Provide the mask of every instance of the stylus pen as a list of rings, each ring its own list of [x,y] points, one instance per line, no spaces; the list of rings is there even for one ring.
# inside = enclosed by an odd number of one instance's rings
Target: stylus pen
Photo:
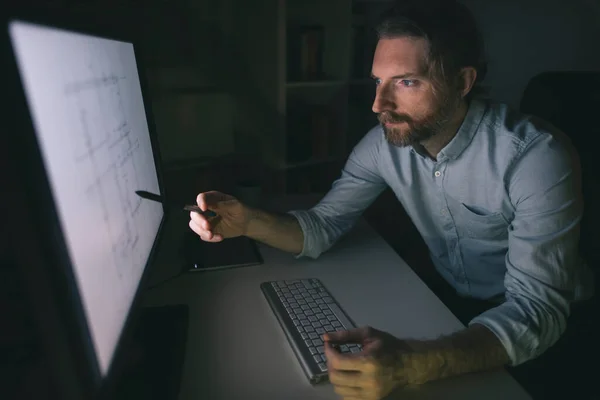
[[[196,212],[206,217],[213,217],[217,215],[211,210],[203,211],[196,205],[185,205],[182,210]],[[135,193],[142,198],[153,201],[163,203],[163,199],[160,195],[145,191],[135,191]]]

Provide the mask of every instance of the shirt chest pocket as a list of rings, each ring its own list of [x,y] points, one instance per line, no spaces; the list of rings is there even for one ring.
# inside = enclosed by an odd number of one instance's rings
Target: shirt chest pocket
[[[509,223],[501,213],[491,213],[488,211],[473,207],[460,203],[455,211],[455,223],[460,236],[483,240],[494,240],[505,239],[508,234],[508,227]]]

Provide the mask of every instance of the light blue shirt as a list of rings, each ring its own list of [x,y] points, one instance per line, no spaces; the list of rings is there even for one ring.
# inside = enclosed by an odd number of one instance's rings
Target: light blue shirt
[[[556,342],[565,329],[571,301],[589,296],[590,289],[583,285],[591,273],[578,255],[579,225],[582,214],[582,203],[572,157],[567,146],[558,141],[554,128],[538,120],[517,113],[505,106],[474,99],[457,134],[439,153],[436,161],[412,147],[398,148],[386,142],[381,126],[373,128],[353,150],[339,178],[319,204],[307,211],[292,211],[304,233],[304,248],[300,256],[317,257],[329,248],[353,226],[362,213],[388,185],[392,189],[426,242],[436,269],[461,295],[479,299],[498,300],[502,303],[470,321],[486,326],[500,339],[514,366],[536,357]]]

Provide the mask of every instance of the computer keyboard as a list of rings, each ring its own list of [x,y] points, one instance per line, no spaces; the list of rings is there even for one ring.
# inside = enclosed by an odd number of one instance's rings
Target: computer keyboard
[[[288,280],[265,282],[261,284],[261,289],[287,337],[290,344],[310,382],[314,384],[327,379],[327,368],[322,337],[323,333],[353,329],[355,325],[321,282],[317,279]],[[338,346],[341,353],[356,353],[361,351],[361,346],[356,344]]]

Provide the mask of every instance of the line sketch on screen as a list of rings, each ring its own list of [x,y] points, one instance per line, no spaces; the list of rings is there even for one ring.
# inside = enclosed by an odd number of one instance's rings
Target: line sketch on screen
[[[145,260],[131,260],[132,256],[145,256],[145,254],[134,251],[139,239],[138,228],[135,223],[142,200],[129,188],[141,186],[134,160],[135,155],[140,146],[138,138],[132,135],[123,107],[120,91],[120,86],[127,77],[95,70],[99,67],[90,61],[87,66],[91,71],[92,78],[84,80],[69,82],[65,87],[65,95],[73,104],[73,110],[77,110],[78,130],[73,134],[74,157],[77,164],[88,163],[94,171],[97,180],[89,185],[85,190],[87,197],[98,199],[102,207],[103,219],[108,234],[112,239],[112,249],[115,267],[120,278],[129,270],[128,265],[141,263]],[[120,206],[125,220],[112,222],[109,216],[109,202],[117,202],[113,206]]]

